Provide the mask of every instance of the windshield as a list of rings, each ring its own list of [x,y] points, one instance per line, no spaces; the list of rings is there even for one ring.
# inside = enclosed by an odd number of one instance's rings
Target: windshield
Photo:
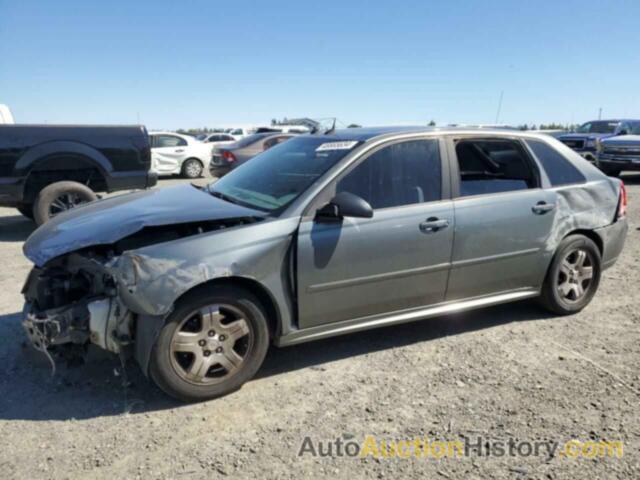
[[[587,134],[591,133],[606,134],[610,134],[614,133],[617,126],[619,122],[599,121],[592,121],[584,124],[577,129],[577,133],[582,133]]]
[[[273,212],[284,208],[292,202],[326,172],[356,146],[358,142],[350,141],[333,141],[325,137],[297,137],[274,147],[255,157],[209,186],[209,191],[229,201],[264,211]]]

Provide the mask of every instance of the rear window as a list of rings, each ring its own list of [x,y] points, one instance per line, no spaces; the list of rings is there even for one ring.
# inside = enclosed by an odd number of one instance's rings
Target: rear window
[[[557,186],[581,183],[587,181],[580,171],[574,166],[560,153],[543,141],[531,140],[527,140],[526,142],[542,165],[547,174],[552,186]]]

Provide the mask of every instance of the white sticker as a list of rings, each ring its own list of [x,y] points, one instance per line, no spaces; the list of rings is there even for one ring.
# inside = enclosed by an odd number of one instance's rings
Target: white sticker
[[[340,141],[338,142],[332,142],[324,143],[316,148],[316,152],[324,151],[337,150],[348,150],[354,147],[358,142],[356,141]]]

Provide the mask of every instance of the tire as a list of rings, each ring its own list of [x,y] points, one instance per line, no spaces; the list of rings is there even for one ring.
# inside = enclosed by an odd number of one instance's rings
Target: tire
[[[602,270],[601,263],[601,254],[595,243],[590,239],[582,235],[576,234],[567,237],[561,242],[554,256],[543,285],[540,300],[543,307],[553,313],[560,315],[567,315],[579,312],[590,303],[598,288]],[[584,252],[584,258],[580,264],[581,254],[576,252]]]
[[[33,212],[34,219],[37,225],[42,225],[59,213],[66,210],[73,208],[81,204],[90,202],[97,199],[96,193],[86,186],[76,182],[70,181],[61,181],[49,185],[40,191],[35,201]]]
[[[151,353],[149,372],[153,381],[168,395],[185,402],[203,401],[223,396],[236,390],[253,377],[263,363],[269,344],[269,330],[265,312],[258,299],[248,291],[234,287],[203,287],[195,290],[178,301],[159,334]],[[247,333],[243,334],[238,318],[244,321]],[[225,319],[213,320],[223,314]],[[243,360],[230,362],[230,358]]]
[[[32,204],[22,204],[16,207],[19,212],[24,216],[29,219],[33,220],[34,219],[33,206]]]
[[[182,166],[182,173],[183,177],[188,178],[192,178],[192,179],[201,177],[204,169],[204,167],[201,161],[197,159],[192,158],[185,161]]]

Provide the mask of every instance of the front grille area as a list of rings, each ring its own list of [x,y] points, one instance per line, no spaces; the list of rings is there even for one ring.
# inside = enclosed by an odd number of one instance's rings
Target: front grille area
[[[582,140],[562,139],[564,140],[561,140],[564,144],[573,149],[580,149],[584,148],[584,140],[583,140]]]
[[[608,155],[623,156],[640,156],[640,146],[618,146],[614,147],[610,146],[605,146],[603,152],[603,153]]]

